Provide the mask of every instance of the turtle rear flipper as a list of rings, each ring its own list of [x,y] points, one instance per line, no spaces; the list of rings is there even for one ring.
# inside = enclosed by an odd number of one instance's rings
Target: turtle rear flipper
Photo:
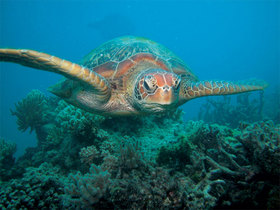
[[[204,96],[226,95],[236,94],[246,92],[261,90],[265,89],[268,85],[266,82],[258,80],[249,80],[245,81],[230,82],[226,81],[204,81],[185,83],[182,87],[182,92],[183,100],[188,100]]]
[[[63,59],[43,53],[37,51],[21,49],[0,49],[0,61],[12,62],[20,64],[26,66],[34,68],[52,72],[60,74],[70,79],[78,81],[87,85],[91,87],[96,95],[96,99],[101,103],[105,103],[110,99],[111,93],[110,86],[105,78],[93,71],[89,69]]]

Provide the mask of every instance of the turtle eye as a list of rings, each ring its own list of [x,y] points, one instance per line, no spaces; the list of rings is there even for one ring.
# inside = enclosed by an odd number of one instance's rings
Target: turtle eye
[[[181,78],[179,77],[175,78],[173,78],[173,85],[176,91],[179,87],[181,82]]]
[[[157,88],[156,79],[155,77],[151,75],[148,75],[144,77],[144,81],[143,84],[144,88],[148,94],[150,94],[154,93]]]

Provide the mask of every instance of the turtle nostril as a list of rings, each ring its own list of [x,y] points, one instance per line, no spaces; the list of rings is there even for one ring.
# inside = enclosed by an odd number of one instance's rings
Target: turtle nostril
[[[167,91],[171,88],[169,86],[165,85],[164,87],[163,85],[163,90],[166,91]]]

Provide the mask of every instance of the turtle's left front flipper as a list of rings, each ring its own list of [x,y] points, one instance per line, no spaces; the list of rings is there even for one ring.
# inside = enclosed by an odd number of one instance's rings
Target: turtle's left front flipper
[[[37,69],[48,71],[60,74],[68,78],[79,81],[92,87],[97,96],[99,101],[104,103],[107,102],[111,95],[110,86],[105,78],[93,71],[87,68],[83,67],[79,65],[66,60],[64,60],[54,56],[36,51],[31,50],[19,49],[0,49],[0,61],[12,62]]]
[[[268,86],[267,82],[255,80],[249,80],[247,81],[228,82],[226,81],[211,81],[187,82],[182,85],[180,93],[181,97],[182,95],[182,100],[188,100],[204,96],[226,95],[235,94],[252,91],[261,90],[262,90]]]

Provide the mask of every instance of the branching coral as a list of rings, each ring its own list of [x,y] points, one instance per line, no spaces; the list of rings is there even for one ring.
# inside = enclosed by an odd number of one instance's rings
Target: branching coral
[[[276,125],[271,121],[262,121],[255,123],[251,124],[242,123],[240,126],[242,130],[242,134],[238,138],[239,140],[245,148],[247,153],[247,156],[250,162],[253,163],[253,167],[258,167],[259,173],[266,173],[271,174],[277,177],[280,173],[280,125]]]
[[[92,146],[90,146],[82,148],[80,152],[79,151],[80,158],[82,163],[85,163],[89,165],[93,164],[94,159],[100,158],[99,157],[99,152],[93,144]]]
[[[70,202],[86,208],[92,208],[94,204],[98,203],[102,197],[104,197],[106,193],[111,182],[110,178],[110,174],[106,171],[103,171],[100,167],[93,164],[92,163],[89,173],[82,175],[79,171],[76,175],[70,174],[69,176],[73,183],[68,186],[65,187],[65,191],[70,197],[68,198]]]
[[[80,208],[87,209],[191,209],[234,208],[278,207],[277,193],[279,189],[277,180],[279,173],[279,127],[268,121],[251,124],[242,123],[240,130],[214,124],[207,124],[202,121],[196,121],[182,122],[182,112],[179,111],[162,116],[153,116],[122,118],[104,118],[85,112],[62,101],[58,103],[54,99],[52,103],[54,120],[45,142],[42,146],[32,149],[27,156],[18,161],[22,163],[28,162],[36,166],[45,161],[60,167],[60,171],[67,175],[71,171],[77,171],[63,181],[65,193],[63,208],[72,209]],[[34,184],[40,193],[40,182],[44,188],[49,189],[46,185],[41,170],[33,174],[27,173],[32,177],[37,174],[40,180]],[[39,208],[36,195],[32,194],[28,199],[29,207]],[[61,207],[57,200],[62,197],[54,195],[50,199],[39,193],[43,199],[55,200],[56,206]],[[246,97],[238,102],[243,105],[249,102]],[[3,199],[12,197],[2,192]],[[36,198],[36,202],[31,201],[32,196]],[[30,187],[19,188],[24,191]],[[158,157],[156,162],[156,155],[159,151]],[[22,179],[26,179],[26,173]],[[47,201],[48,207],[52,207]]]
[[[129,143],[120,149],[119,164],[120,169],[125,170],[125,171],[135,169],[145,165],[145,162],[143,158],[143,154],[141,151],[140,144],[137,140],[135,143]]]
[[[65,102],[61,100],[58,105],[58,106],[55,111],[57,114],[56,121],[60,126],[63,130],[64,132],[69,133],[77,133],[81,135],[86,135],[86,131],[91,129],[92,127],[97,126],[104,120],[104,117],[97,115],[95,115],[80,109],[68,104]]]
[[[279,126],[274,126],[272,121],[251,124],[241,124],[242,132],[230,129],[226,127],[215,125],[210,125],[200,122],[189,122],[186,127],[187,131],[184,142],[176,147],[170,146],[165,149],[164,158],[160,156],[161,160],[167,160],[161,162],[171,168],[176,168],[176,161],[185,163],[181,170],[187,176],[183,179],[186,187],[187,198],[186,206],[192,209],[203,209],[211,207],[225,208],[232,205],[236,208],[245,208],[264,207],[268,205],[269,201],[269,194],[274,194],[277,187],[277,177],[279,177],[279,149]],[[183,148],[189,148],[189,161],[185,162],[177,158],[174,164],[170,164],[176,151],[185,149]],[[258,201],[257,197],[261,195],[266,198]]]
[[[42,146],[44,150],[45,150],[57,147],[63,140],[65,137],[65,133],[63,133],[62,129],[58,128],[60,127],[53,126],[49,131],[45,142],[42,143]]]
[[[0,209],[61,209],[63,208],[60,201],[63,193],[63,183],[62,178],[59,174],[59,168],[54,168],[51,164],[44,163],[38,168],[28,168],[22,179],[15,179],[8,183],[0,185]]]
[[[231,101],[232,97],[230,96],[223,96],[223,100],[219,100],[207,99],[207,103],[203,104],[200,110],[198,117],[200,120],[204,120],[206,122],[217,123],[230,126],[235,128],[239,126],[239,121],[244,121],[251,122],[262,119],[262,113],[264,102],[263,93],[260,92],[259,99],[255,99],[251,97],[249,93],[241,94],[236,97],[236,104]]]
[[[70,175],[72,183],[67,185],[65,189],[67,195],[71,195],[67,202],[73,203],[83,208],[93,209],[96,208],[114,208],[121,209],[129,207],[130,208],[146,208],[176,207],[178,208],[183,206],[183,194],[180,187],[179,178],[175,180],[174,178],[169,175],[168,170],[160,168],[153,168],[151,164],[144,159],[140,145],[136,143],[129,143],[122,147],[119,155],[114,156],[109,153],[105,153],[104,161],[100,168],[95,165],[91,165],[90,172],[84,175],[78,172],[76,175]],[[113,173],[110,173],[101,169],[106,167]]]
[[[276,86],[272,88],[273,92],[265,92],[265,100],[263,113],[264,117],[264,119],[269,119],[274,121],[274,123],[279,124],[280,122],[280,86],[278,83]]]
[[[5,180],[9,178],[8,175],[9,175],[7,171],[11,168],[14,163],[15,159],[13,156],[16,151],[16,144],[14,143],[5,141],[3,138],[0,138],[0,181],[3,180]]]
[[[170,167],[173,167],[179,170],[183,169],[185,166],[190,160],[190,156],[192,149],[192,145],[188,143],[186,138],[182,137],[181,136],[179,142],[173,145],[162,146],[160,149],[156,160],[159,165],[166,165]]]
[[[184,188],[186,196],[185,199],[185,206],[191,209],[207,209],[215,206],[220,196],[224,194],[225,191],[224,186],[226,184],[226,180],[222,178],[224,174],[231,176],[239,176],[239,169],[233,170],[234,166],[230,163],[224,164],[224,159],[228,160],[228,153],[224,154],[219,151],[223,150],[223,147],[220,141],[222,137],[227,132],[220,129],[216,126],[210,126],[201,122],[189,122],[187,125],[186,130],[191,131],[181,137],[181,141],[177,145],[167,146],[161,149],[157,160],[160,163],[176,170],[180,169],[186,176],[181,179],[184,184]]]
[[[149,167],[149,169],[145,171],[139,170],[133,170],[128,174],[124,177],[120,179],[114,179],[110,187],[110,196],[108,199],[112,202],[115,209],[127,209],[125,208],[134,209],[183,209],[184,205],[184,201],[183,186],[181,180],[179,176],[171,176],[167,170],[162,168],[157,168]]]
[[[7,142],[5,139],[0,137],[0,163],[2,163],[2,161],[8,157],[13,156],[13,155],[16,151],[16,144],[11,142]]]

